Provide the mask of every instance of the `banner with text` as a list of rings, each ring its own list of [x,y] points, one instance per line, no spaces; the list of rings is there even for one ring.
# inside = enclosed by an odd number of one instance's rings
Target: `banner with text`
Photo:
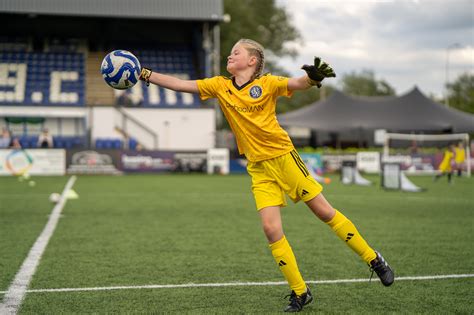
[[[6,176],[27,174],[32,175],[65,175],[66,155],[65,150],[61,149],[34,149],[30,150],[22,149],[0,149],[0,175]]]
[[[119,168],[124,172],[129,173],[135,173],[174,172],[206,172],[207,166],[207,152],[192,152],[158,151],[122,151],[120,154]]]
[[[118,167],[119,163],[119,155],[120,151],[116,150],[67,150],[67,174],[122,174]]]

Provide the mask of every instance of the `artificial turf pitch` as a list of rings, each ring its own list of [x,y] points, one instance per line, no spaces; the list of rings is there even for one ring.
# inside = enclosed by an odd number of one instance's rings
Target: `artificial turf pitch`
[[[154,285],[211,284],[254,282],[279,282],[284,280],[273,260],[260,225],[250,188],[250,178],[246,175],[214,176],[193,174],[177,175],[79,176],[73,188],[79,195],[79,199],[67,201],[58,224],[29,286],[29,290],[40,290],[26,293],[19,314],[150,313],[280,313],[287,302],[283,298],[290,291],[286,285],[235,285],[208,287],[189,287],[147,288],[142,286]],[[473,244],[474,208],[474,178],[455,178],[454,185],[448,185],[445,177],[434,183],[431,177],[411,177],[412,181],[427,190],[421,193],[386,191],[378,187],[379,177],[368,176],[375,184],[369,187],[342,185],[336,176],[323,192],[329,202],[352,220],[369,243],[381,252],[395,270],[397,277],[474,274]],[[385,313],[474,313],[473,298],[474,278],[398,281],[391,287],[385,288],[377,281],[369,282],[369,268],[323,223],[317,220],[302,203],[290,203],[282,211],[285,233],[296,255],[301,271],[305,280],[368,279],[362,283],[311,284],[315,300],[304,312],[376,314]],[[4,295],[36,239],[43,229],[54,206],[48,199],[50,193],[62,191],[69,177],[36,177],[34,188],[14,177],[0,177],[0,299]],[[57,292],[42,289],[91,288],[83,291]],[[118,286],[135,287],[111,290],[94,290]]]

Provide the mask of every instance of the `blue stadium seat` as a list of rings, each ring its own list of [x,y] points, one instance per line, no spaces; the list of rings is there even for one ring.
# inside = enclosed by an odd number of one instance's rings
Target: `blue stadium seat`
[[[37,148],[38,146],[38,136],[29,136],[28,139],[29,144],[30,148]]]
[[[67,149],[69,149],[73,148],[74,144],[73,143],[73,138],[69,137],[65,137],[64,147]]]
[[[122,147],[122,141],[119,139],[114,139],[110,140],[112,141],[112,148],[117,149],[121,149]]]
[[[103,140],[101,139],[96,139],[95,142],[95,148],[98,149],[102,149],[104,148],[103,144]]]
[[[22,148],[30,148],[30,144],[26,136],[22,136],[19,138],[19,142],[20,142]]]
[[[121,139],[115,138],[96,138],[95,141],[95,148],[98,149],[121,149],[123,146],[123,142]]]
[[[74,147],[82,147],[84,144],[84,138],[80,136],[75,136],[77,137],[72,137],[72,142]]]
[[[0,101],[0,104],[29,105],[33,104],[38,105],[85,106],[85,97],[80,97],[85,95],[85,75],[84,56],[80,53],[52,53],[30,52],[10,52],[0,51],[0,60],[2,63],[17,64],[27,64],[27,81],[23,101],[16,101],[6,100]],[[50,97],[51,73],[54,71],[74,71],[78,73],[77,80],[69,80],[63,77],[60,83],[60,88],[62,92],[77,93],[79,97],[75,98],[64,98],[62,99],[57,97],[50,101]],[[31,94],[35,92],[40,92],[44,95],[40,103],[32,102]],[[10,91],[13,87],[0,86],[0,91]],[[16,73],[11,73],[12,78]]]
[[[130,150],[136,150],[136,148],[138,144],[137,140],[135,138],[131,137],[130,139],[129,137],[129,143],[128,145]]]
[[[53,139],[53,144],[54,148],[64,148],[64,142],[62,137],[60,136],[54,136]]]
[[[104,139],[104,148],[107,149],[112,149],[113,147],[113,143],[111,139]]]
[[[142,63],[159,72],[169,73],[175,75],[187,75],[188,78],[192,79],[196,79],[196,72],[194,68],[193,57],[193,53],[191,49],[178,45],[170,46],[163,46],[154,48],[153,50],[144,49],[134,51],[136,55]],[[185,107],[187,108],[200,106],[201,103],[197,95],[192,95],[193,99],[191,103],[187,100],[185,104],[182,98],[178,92],[177,98],[177,102],[172,104],[168,103],[162,88],[159,88],[160,100],[158,104],[151,104],[149,97],[149,90],[142,84],[143,94],[143,100],[141,104],[146,107],[171,107],[175,108],[180,107]]]

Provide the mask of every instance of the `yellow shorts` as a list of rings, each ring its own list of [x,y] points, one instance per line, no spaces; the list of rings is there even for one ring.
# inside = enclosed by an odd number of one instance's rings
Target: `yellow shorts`
[[[312,199],[322,192],[322,187],[316,180],[312,178],[296,150],[292,151],[279,157],[268,160],[257,162],[249,162],[247,166],[247,170],[252,179],[252,189],[258,210],[270,206],[286,206],[285,192],[296,204],[299,200],[308,201]]]
[[[444,173],[451,172],[452,170],[451,163],[449,162],[445,162],[443,161],[439,166],[438,170]]]

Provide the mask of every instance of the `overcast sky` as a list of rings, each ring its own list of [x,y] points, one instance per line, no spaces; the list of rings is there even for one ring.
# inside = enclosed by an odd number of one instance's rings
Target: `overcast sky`
[[[295,60],[289,58],[281,59],[280,64],[293,75],[301,75],[300,65],[313,61],[313,55],[318,55],[332,65],[339,78],[346,74],[364,69],[373,70],[377,79],[383,79],[395,88],[397,94],[404,94],[416,85],[426,94],[433,94],[438,97],[443,97],[446,77],[447,54],[449,49],[449,81],[451,82],[463,72],[474,73],[474,0],[305,0],[276,0],[277,4],[285,7],[291,18],[292,23],[300,32],[303,38],[303,43],[290,43],[300,54]],[[338,78],[332,82],[341,87]],[[451,47],[458,43],[461,47]]]

